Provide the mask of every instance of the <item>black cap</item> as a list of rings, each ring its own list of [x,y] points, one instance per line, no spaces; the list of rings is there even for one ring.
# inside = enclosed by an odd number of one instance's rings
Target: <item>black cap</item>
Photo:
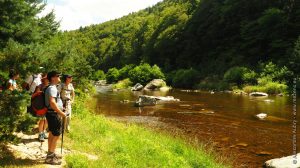
[[[61,74],[59,72],[55,71],[52,71],[48,73],[47,76],[48,80],[51,81],[51,78],[56,76],[60,76]]]
[[[68,74],[65,74],[64,77],[67,78],[72,78],[72,75]]]

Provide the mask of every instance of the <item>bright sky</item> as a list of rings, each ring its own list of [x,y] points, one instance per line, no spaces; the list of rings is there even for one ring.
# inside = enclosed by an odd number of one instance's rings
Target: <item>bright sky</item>
[[[46,0],[48,4],[44,12],[48,12],[54,9],[56,15],[57,21],[61,20],[61,30],[72,30],[77,29],[81,26],[86,26],[88,25],[101,23],[110,20],[118,18],[128,14],[132,12],[135,12],[153,5],[163,0]]]

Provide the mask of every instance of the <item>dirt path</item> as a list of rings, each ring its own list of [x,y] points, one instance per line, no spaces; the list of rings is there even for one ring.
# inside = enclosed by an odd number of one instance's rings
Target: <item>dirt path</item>
[[[53,165],[45,164],[45,159],[47,151],[48,145],[48,143],[47,138],[43,143],[39,142],[37,138],[38,136],[37,134],[33,135],[29,135],[21,133],[17,133],[16,136],[21,139],[20,143],[16,144],[12,144],[12,143],[6,145],[1,149],[7,159],[2,164],[0,158],[0,167],[4,166],[5,167],[34,167],[53,168],[57,168],[66,167],[66,163],[65,159],[64,159],[67,154],[73,154],[77,153],[81,154],[86,155],[88,159],[93,160],[97,160],[98,158],[97,156],[73,150],[67,149],[63,149],[62,154],[63,157],[61,165]],[[56,153],[61,154],[60,142],[59,141],[56,151]]]
[[[66,163],[63,157],[62,161],[62,165],[57,165],[55,166],[43,163],[45,162],[46,152],[47,154],[48,143],[47,139],[43,142],[39,142],[37,138],[38,136],[37,134],[33,135],[28,135],[21,133],[16,133],[17,137],[21,139],[20,143],[16,144],[11,144],[11,143],[7,145],[7,149],[9,153],[13,154],[14,160],[15,160],[14,164],[10,165],[6,165],[6,166],[10,166],[37,167],[41,167],[58,168],[63,167],[67,164]],[[63,151],[62,155],[64,156],[69,153],[71,152],[71,151],[67,149],[63,149]],[[56,148],[56,152],[60,154],[60,148]]]

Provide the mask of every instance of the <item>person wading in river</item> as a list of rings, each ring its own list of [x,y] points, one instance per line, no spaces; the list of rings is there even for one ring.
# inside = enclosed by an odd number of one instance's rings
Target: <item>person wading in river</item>
[[[48,113],[47,111],[46,116],[48,123],[49,132],[48,143],[48,151],[45,162],[49,164],[56,165],[60,165],[61,163],[61,156],[59,156],[55,153],[56,145],[57,147],[57,142],[62,132],[62,119],[65,119],[66,115],[63,111],[63,104],[59,93],[57,89],[57,86],[60,82],[60,77],[59,73],[55,71],[52,71],[48,73],[47,77],[50,83],[50,86],[46,89],[45,94],[45,104],[48,108]]]

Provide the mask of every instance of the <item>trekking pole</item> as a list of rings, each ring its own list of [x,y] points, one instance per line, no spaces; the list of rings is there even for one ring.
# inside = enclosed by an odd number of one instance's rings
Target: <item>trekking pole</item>
[[[62,156],[63,148],[63,137],[64,133],[65,121],[65,117],[63,117],[62,121],[63,119],[62,124],[62,132],[61,145],[61,154]]]

